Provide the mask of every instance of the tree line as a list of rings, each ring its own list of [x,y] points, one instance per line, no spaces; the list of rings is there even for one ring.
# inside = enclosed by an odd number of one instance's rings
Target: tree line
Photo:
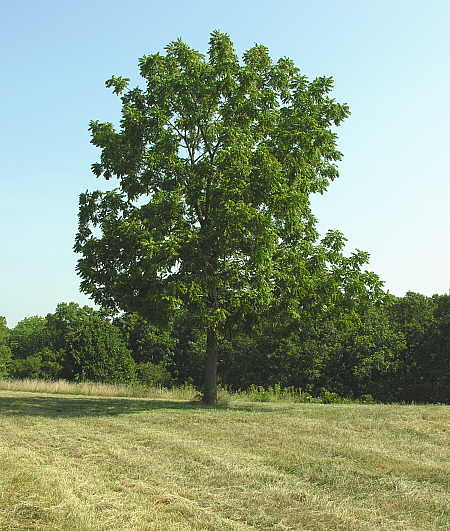
[[[450,295],[427,296],[411,292],[402,297],[386,295],[382,302],[367,304],[357,310],[345,307],[318,321],[312,314],[309,320],[289,318],[271,313],[252,316],[251,322],[239,323],[218,345],[218,365],[219,383],[232,390],[247,389],[253,385],[267,388],[271,386],[292,387],[317,396],[326,390],[344,397],[358,399],[370,397],[378,401],[450,402]],[[56,379],[62,378],[72,381],[86,381],[171,386],[189,383],[201,389],[203,383],[204,353],[207,334],[195,326],[189,313],[179,314],[168,327],[158,326],[133,313],[113,316],[75,303],[60,303],[55,312],[43,317],[35,316],[23,319],[13,329],[7,329],[5,318],[0,318],[0,377]]]

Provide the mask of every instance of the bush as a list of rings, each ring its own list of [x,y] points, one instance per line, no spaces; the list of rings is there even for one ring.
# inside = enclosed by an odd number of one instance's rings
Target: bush
[[[361,402],[369,404],[373,404],[377,402],[375,401],[374,397],[371,394],[367,393],[362,395],[361,394],[360,400]]]
[[[323,388],[321,391],[320,398],[321,402],[325,404],[342,403],[348,403],[352,401],[344,398],[337,394],[337,393],[329,391]]]
[[[271,393],[263,388],[262,386],[258,386],[252,385],[249,390],[247,394],[248,398],[253,401],[262,402],[269,402],[271,399]]]
[[[313,396],[309,393],[307,392],[299,391],[297,395],[295,397],[295,402],[302,403],[317,403],[321,401],[320,398],[317,398]]]
[[[167,369],[161,364],[157,364],[149,362],[141,362],[136,365],[136,376],[139,383],[149,387],[159,386],[164,387],[171,387],[174,383],[173,377]]]

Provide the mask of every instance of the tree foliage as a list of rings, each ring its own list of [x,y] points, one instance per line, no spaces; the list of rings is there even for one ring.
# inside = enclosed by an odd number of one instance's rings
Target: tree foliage
[[[408,292],[403,298],[393,298],[390,310],[392,319],[398,328],[404,335],[406,344],[404,349],[399,352],[398,372],[395,379],[399,398],[408,401],[435,402],[439,401],[450,402],[450,295],[436,295],[432,297],[427,297],[418,293]]]
[[[220,343],[218,349],[220,384],[232,389],[247,389],[257,386],[264,388],[297,388],[322,399],[333,400],[343,397],[373,399],[380,401],[450,402],[450,295],[427,296],[408,292],[405,297],[386,296],[378,301],[361,289],[356,289],[359,274],[353,271],[350,293],[340,290],[328,294],[328,304],[322,308],[306,305],[301,316],[288,315],[284,304],[240,321]],[[71,303],[60,305],[42,321],[36,317],[19,323],[15,329],[7,330],[4,318],[0,322],[0,377],[83,380],[136,382],[148,386],[192,383],[201,386],[206,334],[188,312],[176,316],[170,328],[158,327],[135,314],[121,314],[112,321],[104,313]],[[18,346],[17,337],[26,338],[25,344],[39,346],[27,353],[21,347],[11,355],[9,344]],[[31,338],[31,331],[50,340],[46,347]],[[366,282],[365,273],[360,271],[360,282]]]
[[[4,316],[0,316],[0,379],[8,376],[10,372],[11,368],[11,351],[9,347],[7,342],[10,331],[7,327],[6,320]]]
[[[60,374],[61,366],[58,360],[58,354],[52,351],[52,339],[48,331],[46,318],[38,316],[33,316],[22,319],[10,333],[8,342],[12,352],[13,360],[11,367],[11,373],[14,377],[23,378],[39,378],[54,379]]]
[[[170,318],[183,309],[198,317],[201,328],[207,330],[207,342],[205,398],[214,402],[217,342],[235,322],[247,314],[266,309],[282,294],[291,312],[296,312],[310,294],[311,270],[319,267],[314,246],[317,235],[309,201],[310,193],[323,193],[337,174],[336,163],[340,157],[333,128],[349,115],[348,107],[330,98],[333,82],[328,76],[309,81],[288,57],[273,62],[265,46],[257,45],[247,51],[239,62],[229,36],[213,31],[206,57],[179,40],[169,43],[164,54],[146,55],[138,61],[144,86],[128,89],[128,79],[114,76],[105,84],[122,97],[122,117],[118,129],[111,123],[91,122],[92,143],[101,149],[100,161],[92,166],[97,177],[117,180],[118,186],[108,191],[86,192],[80,196],[79,227],[74,250],[81,254],[77,267],[82,280],[80,288],[102,306],[136,312],[151,320]],[[336,245],[332,233],[323,244],[328,247]]]
[[[9,337],[9,345],[13,353],[15,359],[25,359],[26,357],[35,355],[43,349],[49,346],[51,341],[47,327],[47,323],[45,317],[36,316],[33,316],[22,319],[11,331]]]
[[[53,346],[55,350],[63,354],[63,364],[61,376],[70,380],[81,381],[91,381],[111,383],[128,382],[134,381],[135,367],[134,361],[119,330],[99,313],[87,306],[81,307],[75,303],[62,303],[57,306],[55,313],[47,316],[49,330],[53,338]]]

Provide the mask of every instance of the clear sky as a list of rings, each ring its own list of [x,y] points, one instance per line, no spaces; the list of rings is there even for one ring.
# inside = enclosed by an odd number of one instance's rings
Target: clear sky
[[[90,305],[90,300],[79,292],[72,248],[76,231],[79,193],[100,186],[90,172],[90,164],[97,161],[98,151],[89,143],[88,120],[115,121],[120,113],[120,101],[103,84],[112,74],[128,76],[137,81],[137,59],[145,54],[163,50],[166,44],[179,36],[199,51],[206,51],[210,32],[215,29],[229,33],[240,53],[256,43],[267,45],[273,58],[289,55],[307,76],[328,75],[335,77],[335,98],[350,105],[353,114],[338,131],[343,158],[339,177],[324,195],[312,200],[321,231],[336,227],[349,239],[348,250],[358,248],[371,253],[370,269],[380,275],[389,291],[399,296],[410,290],[426,294],[447,293],[450,280],[450,167],[449,163],[450,87],[450,1],[446,0],[260,0],[122,1],[108,0],[48,1],[24,0],[20,2],[3,2],[0,14],[1,83],[0,180],[0,315],[5,315],[10,327],[27,316],[51,313],[59,302],[74,301]]]

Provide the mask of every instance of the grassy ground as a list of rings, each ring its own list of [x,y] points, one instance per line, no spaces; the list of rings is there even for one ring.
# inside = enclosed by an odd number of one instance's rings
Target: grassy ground
[[[82,396],[2,390],[0,394],[0,530],[249,530],[253,529],[338,530],[397,530],[448,529],[450,521],[447,499],[450,456],[447,426],[450,410],[445,406],[337,405],[281,403],[249,403],[235,401],[225,408],[210,408],[180,400]]]
[[[132,384],[110,384],[90,382],[71,382],[64,380],[48,381],[37,379],[12,379],[10,380],[0,380],[0,390],[11,391],[25,391],[58,394],[75,394],[91,396],[124,397],[178,400],[195,400],[199,395],[199,391],[191,385],[177,386],[170,388],[143,385],[138,383]],[[298,389],[291,388],[283,389],[279,385],[268,389],[252,385],[250,389],[238,391],[229,391],[220,387],[218,395],[221,403],[227,403],[231,400],[240,400],[264,402],[269,401],[314,402],[321,403],[321,398],[314,398]]]

